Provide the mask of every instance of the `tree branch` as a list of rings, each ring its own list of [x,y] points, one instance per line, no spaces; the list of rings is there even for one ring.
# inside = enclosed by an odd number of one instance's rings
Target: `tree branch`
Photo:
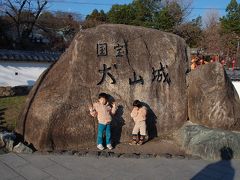
[[[10,15],[12,14],[8,12],[8,11],[4,12],[16,23],[18,23],[16,18],[12,15]]]
[[[29,36],[30,35],[32,31],[34,26],[35,26],[36,22],[40,15],[42,11],[47,4],[48,3],[47,0],[44,0],[44,1],[41,5],[40,0],[38,0],[37,3],[38,5],[38,9],[33,22],[31,24],[29,29],[28,30],[26,35]]]
[[[27,1],[28,0],[24,0],[21,5],[18,11],[18,18],[20,16],[23,9]]]

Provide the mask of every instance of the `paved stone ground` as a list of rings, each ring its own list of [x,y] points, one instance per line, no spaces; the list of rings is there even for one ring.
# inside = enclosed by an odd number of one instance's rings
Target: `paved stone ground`
[[[24,154],[18,154],[11,153],[0,155],[0,180],[10,179],[19,180],[26,179],[33,180],[44,179],[42,180],[66,179],[91,179],[95,180],[106,179],[112,180],[133,179],[140,180],[138,179],[151,180],[185,180],[189,179],[204,180],[210,180],[220,179],[225,180],[240,179],[240,160],[224,161],[213,162],[201,160],[175,159],[169,159],[160,157],[145,159],[123,158],[115,158],[111,157],[107,158],[101,157],[84,157],[73,155],[56,155],[52,154],[48,155],[32,154],[28,155]]]

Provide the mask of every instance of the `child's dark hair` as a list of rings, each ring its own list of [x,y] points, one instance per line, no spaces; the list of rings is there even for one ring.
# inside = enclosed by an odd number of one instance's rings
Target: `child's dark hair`
[[[106,98],[104,99],[108,100],[108,94],[104,93],[100,93],[98,97],[98,99],[102,98]]]
[[[135,100],[133,103],[133,106],[135,106],[139,108],[141,108],[143,106],[141,102],[139,100]]]

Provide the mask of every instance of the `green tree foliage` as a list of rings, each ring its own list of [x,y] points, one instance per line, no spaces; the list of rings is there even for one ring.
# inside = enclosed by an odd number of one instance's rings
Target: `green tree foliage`
[[[155,12],[154,19],[154,28],[171,32],[174,30],[175,26],[180,25],[183,20],[183,13],[181,8],[179,4],[178,3],[173,1],[172,3],[169,3],[159,11],[157,12]]]
[[[236,54],[237,50],[238,43],[240,40],[240,4],[235,0],[231,0],[226,9],[227,14],[220,19],[221,25],[221,32],[223,44],[227,52],[227,55],[231,55],[229,56]]]
[[[155,12],[157,11],[158,7],[159,1],[153,0],[134,0],[133,2],[127,5],[113,5],[107,15],[108,17],[108,21],[109,23],[122,24],[126,24],[140,26],[149,27],[153,27],[153,23]]]
[[[98,11],[97,9],[94,9],[92,13],[91,14],[86,16],[86,20],[91,20],[95,21],[106,22],[107,20],[107,16],[103,10]]]
[[[123,24],[136,25],[138,26],[153,27],[153,23],[154,15],[157,10],[159,7],[158,5],[160,1],[158,0],[134,0],[132,3],[123,5],[113,5],[108,13],[106,14],[102,11],[98,12],[98,10],[94,10],[91,14],[86,17],[86,20],[88,23],[94,21],[95,25],[103,23]]]
[[[157,4],[155,1],[151,0],[134,0],[133,3],[129,5],[132,9],[133,15],[130,17],[133,18],[131,21],[133,25],[148,27],[152,27],[153,25],[154,14],[156,10]]]
[[[102,13],[95,10],[89,15],[86,17],[86,21],[94,20],[92,26],[87,27],[91,27],[103,22],[106,23],[120,24],[124,24],[140,26],[152,28],[175,33],[181,36],[186,39],[186,40],[190,46],[197,46],[199,38],[201,34],[201,18],[198,18],[190,22],[184,23],[184,18],[186,15],[186,7],[177,0],[133,0],[133,2],[129,4],[121,5],[113,5],[109,12],[106,15],[103,11]]]
[[[158,0],[134,0],[133,2],[127,5],[114,5],[110,10],[107,15],[109,23],[126,24],[155,28],[155,29],[159,29],[167,31],[173,31],[174,26],[181,23],[183,19],[184,14],[183,11],[177,1],[170,1],[167,3],[162,3],[162,1]]]
[[[107,14],[102,10],[98,11],[97,9],[94,9],[91,14],[86,16],[86,19],[84,23],[83,22],[83,27],[85,28],[89,28],[94,27],[100,24],[108,22],[107,21]]]
[[[109,12],[108,12],[107,16],[110,23],[119,24],[133,24],[133,21],[136,17],[134,8],[130,5],[113,5]]]
[[[222,30],[226,33],[235,33],[239,35],[240,35],[240,4],[238,4],[236,0],[231,0],[226,9],[227,14],[220,19],[222,27]]]

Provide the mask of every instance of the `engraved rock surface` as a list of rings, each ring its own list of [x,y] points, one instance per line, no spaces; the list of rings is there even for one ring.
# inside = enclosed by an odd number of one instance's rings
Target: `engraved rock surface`
[[[239,97],[231,81],[227,75],[221,64],[216,62],[216,63],[207,64],[203,66],[201,66],[195,70],[189,73],[188,102],[188,106],[189,118],[192,122],[212,128],[218,128],[226,130],[240,130],[240,102]]]
[[[55,64],[54,64],[40,77],[28,96],[26,105],[17,123],[16,131],[22,135],[26,141],[32,143],[37,150],[72,150],[70,149],[78,150],[83,146],[96,142],[97,124],[97,120],[89,116],[88,104],[94,102],[101,91],[110,94],[115,100],[119,108],[112,122],[113,140],[117,142],[129,140],[133,126],[133,122],[130,116],[133,100],[138,99],[146,104],[149,111],[147,119],[148,132],[150,137],[154,137],[166,133],[171,133],[182,126],[187,119],[188,115],[187,108],[187,93],[186,72],[189,68],[187,54],[187,47],[183,39],[175,35],[147,28],[123,25],[114,25],[108,24],[85,30],[77,34],[70,46]]]

